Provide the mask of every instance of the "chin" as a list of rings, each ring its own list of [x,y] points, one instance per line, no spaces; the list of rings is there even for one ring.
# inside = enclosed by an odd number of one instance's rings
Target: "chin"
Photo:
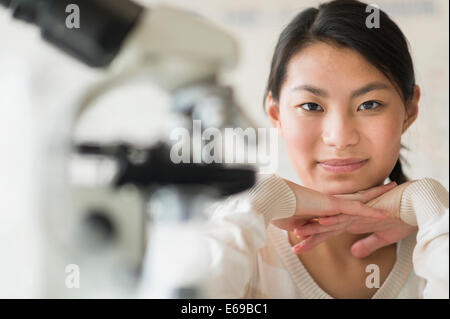
[[[342,194],[349,194],[368,189],[374,187],[378,186],[383,185],[386,178],[382,178],[379,182],[372,182],[365,180],[354,180],[356,179],[348,180],[328,180],[324,179],[317,184],[322,186],[320,190],[322,193],[335,195]]]
[[[325,194],[333,195],[344,194],[349,194],[357,192],[364,189],[365,187],[363,186],[361,182],[351,181],[329,181],[322,183],[323,187],[320,191]]]

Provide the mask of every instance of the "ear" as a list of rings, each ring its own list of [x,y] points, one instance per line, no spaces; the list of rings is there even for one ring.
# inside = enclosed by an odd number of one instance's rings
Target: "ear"
[[[279,129],[281,128],[280,115],[279,107],[278,103],[274,100],[271,92],[269,90],[269,92],[266,98],[266,102],[265,105],[268,117],[273,127]]]
[[[402,134],[407,130],[416,119],[418,115],[418,105],[420,97],[420,90],[419,86],[415,85],[413,91],[413,96],[409,102],[406,109],[406,114],[405,119],[403,123]]]

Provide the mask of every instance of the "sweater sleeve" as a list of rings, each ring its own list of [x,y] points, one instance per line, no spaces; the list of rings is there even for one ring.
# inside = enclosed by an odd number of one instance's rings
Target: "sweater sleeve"
[[[449,192],[437,181],[430,178],[425,178],[412,183],[406,187],[402,195],[400,211],[400,218],[405,222],[414,226],[418,226],[417,241],[413,254],[413,262],[415,273],[426,280],[426,282],[423,292],[423,298],[449,298]]]
[[[267,237],[266,228],[272,220],[290,217],[295,213],[296,199],[294,193],[281,178],[275,175],[268,175],[258,181],[252,189],[242,195],[230,197],[215,209],[203,234],[211,261],[208,267],[208,280],[209,284],[205,287],[207,295],[216,298],[241,298],[245,296],[251,277],[258,249],[263,248],[266,244]]]

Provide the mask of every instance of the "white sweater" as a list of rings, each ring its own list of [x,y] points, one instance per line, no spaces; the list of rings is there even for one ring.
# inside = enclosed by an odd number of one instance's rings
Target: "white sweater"
[[[230,197],[210,208],[214,210],[207,226],[202,235],[211,261],[208,266],[207,275],[209,283],[206,287],[207,296],[214,298],[333,298],[322,290],[308,273],[298,258],[291,250],[287,232],[270,224],[271,220],[289,217],[294,214],[296,204],[295,195],[283,180],[275,175],[270,175],[259,181],[250,191]],[[418,231],[397,243],[397,258],[391,272],[372,298],[449,298],[449,227],[448,192],[440,183],[433,179],[426,178],[413,183],[406,188],[402,198],[400,218],[411,225],[418,225]]]

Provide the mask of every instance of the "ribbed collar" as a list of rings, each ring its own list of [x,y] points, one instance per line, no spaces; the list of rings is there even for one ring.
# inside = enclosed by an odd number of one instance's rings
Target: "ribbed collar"
[[[270,224],[268,227],[268,235],[276,247],[279,255],[286,268],[291,275],[301,293],[309,299],[335,299],[322,290],[310,275],[297,256],[292,252],[287,231],[280,229]],[[396,298],[405,284],[412,270],[412,255],[416,241],[416,231],[398,243],[397,244],[397,251],[396,260],[393,268],[381,286],[372,297],[372,299],[392,299]]]

